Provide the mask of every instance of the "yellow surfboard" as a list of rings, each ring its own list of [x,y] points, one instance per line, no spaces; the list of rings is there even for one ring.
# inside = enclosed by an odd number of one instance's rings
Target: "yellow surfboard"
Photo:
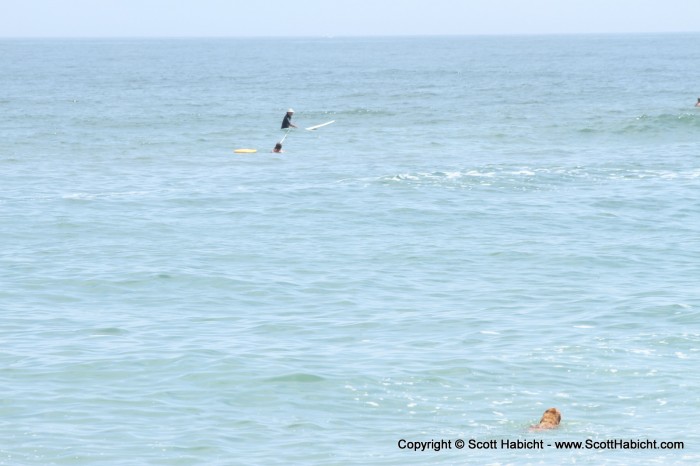
[[[236,153],[255,153],[258,151],[255,149],[237,149],[233,151]]]

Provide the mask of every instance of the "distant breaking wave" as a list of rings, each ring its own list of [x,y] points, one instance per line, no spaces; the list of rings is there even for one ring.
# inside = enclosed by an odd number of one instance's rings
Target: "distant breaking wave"
[[[696,113],[663,114],[657,115],[651,115],[643,114],[632,119],[626,118],[620,121],[616,124],[612,124],[608,121],[590,125],[580,129],[579,133],[603,134],[607,133],[625,135],[656,135],[668,133],[674,133],[679,130],[685,135],[691,134],[696,135],[688,131],[700,129],[700,110]]]
[[[694,180],[700,178],[700,169],[683,171],[642,169],[617,167],[537,167],[511,167],[485,166],[487,167],[450,171],[418,172],[402,173],[380,177],[378,181],[385,184],[399,184],[419,186],[440,186],[448,188],[463,188],[467,189],[482,186],[509,188],[516,190],[545,190],[565,185],[578,184],[588,184],[624,180],[628,181],[645,180],[669,181],[674,180]]]

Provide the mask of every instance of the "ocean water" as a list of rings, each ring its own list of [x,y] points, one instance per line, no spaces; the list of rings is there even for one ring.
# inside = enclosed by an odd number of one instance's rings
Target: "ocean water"
[[[0,465],[128,465],[685,464],[700,463],[700,200],[700,78],[700,35],[164,40],[2,40],[0,48]],[[556,441],[606,442],[617,440],[657,441],[655,448],[556,448]],[[284,141],[285,154],[268,152],[286,134],[278,128],[290,105],[301,128],[336,119],[335,123],[314,132],[294,129]],[[562,412],[562,425],[553,431],[531,431],[545,409],[553,406]],[[402,441],[450,441],[449,447],[412,452]],[[502,449],[502,441],[543,441],[543,448]],[[496,449],[470,448],[470,441],[498,441]],[[235,148],[258,148],[257,154],[233,154]],[[661,442],[683,442],[682,448],[661,449]]]

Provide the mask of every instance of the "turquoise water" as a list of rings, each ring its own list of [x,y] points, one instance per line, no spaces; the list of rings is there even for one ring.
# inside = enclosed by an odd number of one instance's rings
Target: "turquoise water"
[[[699,464],[700,359],[700,128],[699,35],[632,36],[466,37],[461,38],[0,41],[0,310],[0,389],[0,465],[148,464],[176,465],[367,464]],[[468,449],[415,452],[399,448],[399,440],[417,441],[471,439],[570,441],[625,439],[685,442],[682,450]],[[290,105],[300,127],[337,120],[316,132],[294,131],[285,139],[285,154],[268,153],[283,134],[278,125]],[[563,412],[561,428],[535,433],[528,429],[550,405]],[[259,149],[258,154],[233,154],[242,147]]]

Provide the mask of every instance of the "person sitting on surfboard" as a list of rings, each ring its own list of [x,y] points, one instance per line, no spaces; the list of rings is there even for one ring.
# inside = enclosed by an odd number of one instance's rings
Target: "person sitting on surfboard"
[[[293,128],[297,128],[297,126],[292,123],[291,124],[291,119],[294,113],[294,110],[290,108],[284,117],[281,127],[281,129],[286,129],[291,127]]]
[[[280,143],[276,143],[275,147],[272,150],[272,152],[277,153],[281,153],[285,152],[282,150],[282,144]]]

